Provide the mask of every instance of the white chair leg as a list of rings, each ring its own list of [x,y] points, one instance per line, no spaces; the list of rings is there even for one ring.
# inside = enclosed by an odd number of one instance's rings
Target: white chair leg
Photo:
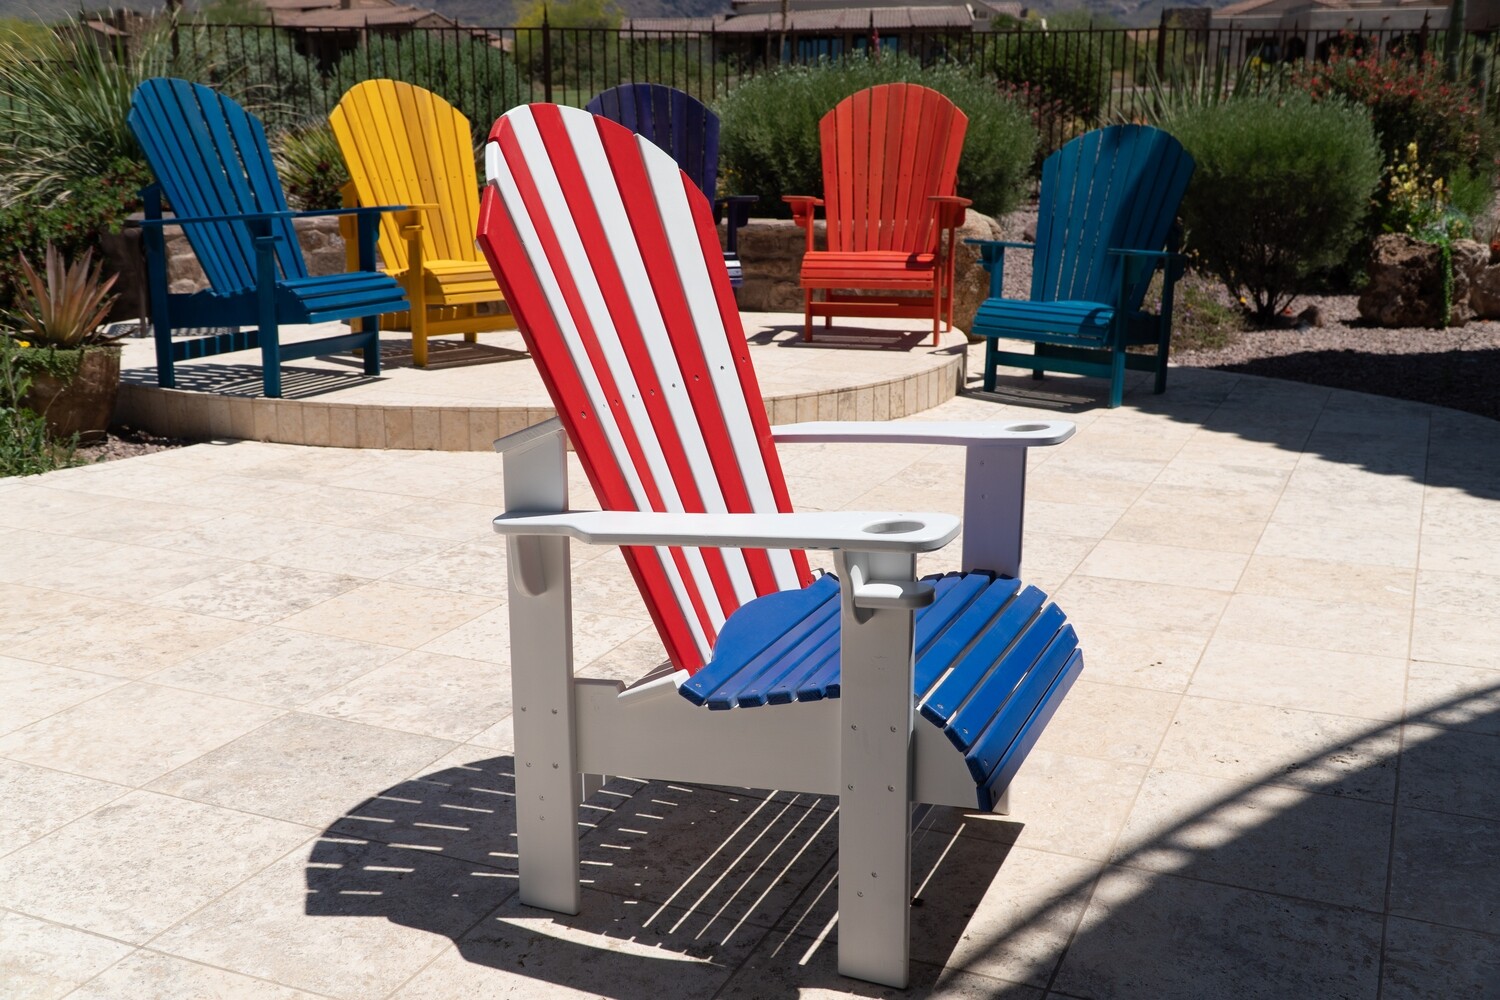
[[[841,775],[839,831],[839,909],[838,970],[844,975],[903,989],[908,984],[910,947],[912,748],[912,682],[913,616],[909,609],[855,610],[847,594],[850,577],[845,556],[839,555],[839,571],[846,584],[841,629]],[[870,579],[912,579],[914,560],[910,555],[868,556]]]
[[[569,543],[565,537],[515,538],[508,541],[508,582],[515,754],[518,870],[522,903],[574,915],[580,909],[578,826],[581,781],[577,772],[573,680]],[[567,504],[565,451],[561,434],[543,432],[504,451],[504,488],[506,510],[564,510]]]

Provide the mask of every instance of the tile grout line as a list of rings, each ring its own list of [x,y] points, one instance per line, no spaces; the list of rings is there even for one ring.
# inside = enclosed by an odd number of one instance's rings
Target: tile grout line
[[[1396,854],[1402,787],[1401,780],[1406,747],[1406,733],[1410,708],[1410,674],[1413,661],[1417,606],[1420,590],[1422,540],[1431,475],[1432,421],[1429,414],[1428,421],[1427,445],[1424,456],[1422,500],[1417,532],[1417,550],[1414,571],[1411,609],[1408,619],[1407,661],[1403,687],[1402,714],[1397,729],[1396,758],[1393,777],[1392,802],[1388,836],[1385,885],[1382,897],[1381,934],[1377,958],[1375,1000],[1380,1000],[1384,992],[1390,937],[1391,908],[1395,879]]]

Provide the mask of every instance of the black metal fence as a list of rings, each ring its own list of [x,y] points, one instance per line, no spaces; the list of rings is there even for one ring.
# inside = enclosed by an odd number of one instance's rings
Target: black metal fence
[[[904,54],[927,64],[949,60],[978,68],[1031,105],[1048,145],[1083,127],[1144,116],[1152,97],[1172,88],[1224,89],[1274,75],[1278,68],[1343,57],[1395,58],[1426,53],[1443,56],[1444,33],[1436,30],[1284,31],[1183,28],[1038,30],[838,34],[785,32],[616,30],[612,29],[423,27],[291,30],[261,25],[183,24],[174,41],[182,60],[208,82],[233,83],[260,94],[277,124],[323,117],[352,83],[377,76],[403,79],[443,94],[482,129],[510,107],[533,100],[582,105],[596,92],[623,82],[656,82],[678,87],[710,102],[749,77],[778,65],[842,59],[871,52]],[[1465,33],[1459,58],[1461,71],[1493,113],[1498,107],[1488,69],[1497,43],[1490,37]]]

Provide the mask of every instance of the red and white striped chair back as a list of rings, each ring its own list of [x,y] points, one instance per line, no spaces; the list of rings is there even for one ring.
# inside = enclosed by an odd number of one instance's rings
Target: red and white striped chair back
[[[606,509],[714,513],[787,512],[791,506],[707,199],[666,152],[626,128],[578,109],[535,103],[514,109],[495,122],[486,151],[487,180],[477,236],[601,505]],[[624,553],[675,666],[693,672],[706,663],[719,628],[734,609],[760,595],[805,586],[812,577],[802,552],[634,547]]]

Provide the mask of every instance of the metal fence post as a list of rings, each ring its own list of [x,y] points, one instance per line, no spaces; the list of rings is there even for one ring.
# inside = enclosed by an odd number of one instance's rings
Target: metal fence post
[[[544,97],[546,103],[553,103],[552,67],[550,27],[547,8],[544,4],[542,25],[541,26]]]

